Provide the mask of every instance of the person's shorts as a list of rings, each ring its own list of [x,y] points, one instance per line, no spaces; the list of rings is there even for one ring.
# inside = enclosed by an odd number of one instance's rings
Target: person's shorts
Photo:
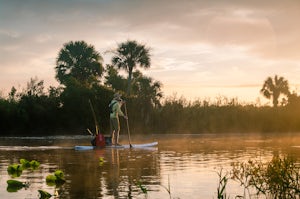
[[[118,118],[110,118],[112,129],[113,131],[118,132],[119,132],[120,128],[119,122]]]

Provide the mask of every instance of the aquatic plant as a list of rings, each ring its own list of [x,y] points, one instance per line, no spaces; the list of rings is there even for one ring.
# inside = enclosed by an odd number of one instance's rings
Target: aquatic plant
[[[30,168],[34,170],[37,169],[40,165],[40,163],[38,161],[34,160],[29,161],[25,159],[20,159],[20,162],[23,168],[23,169],[27,169]]]
[[[228,178],[228,173],[227,173],[224,175],[223,176],[222,170],[221,168],[221,170],[218,174],[219,178],[219,184],[217,190],[217,198],[219,199],[223,199],[230,198],[226,196],[226,187],[229,179]]]
[[[9,192],[16,192],[24,187],[28,187],[29,185],[30,184],[26,183],[16,180],[7,180],[7,185],[8,183],[7,190]]]
[[[168,193],[170,198],[173,198],[171,196],[171,192],[170,183],[169,174],[168,176],[168,186],[167,187],[163,185],[161,185]]]
[[[34,160],[30,161],[30,168],[32,168],[34,170],[38,168],[39,168],[40,164],[38,161]]]
[[[28,160],[24,159],[20,159],[19,161],[21,164],[24,170],[25,169],[30,167],[30,162]]]
[[[53,196],[49,193],[43,190],[38,190],[38,191],[40,195],[39,199],[48,199],[52,197]]]
[[[38,168],[40,164],[39,162],[35,160],[29,161],[25,159],[21,159],[19,160],[20,164],[15,163],[8,166],[7,171],[10,176],[14,178],[16,177],[20,177],[24,169],[29,169],[29,168],[34,170]]]
[[[59,170],[56,170],[54,173],[54,175],[58,178],[56,179],[61,179],[62,180],[63,179],[64,181],[64,175],[63,171]]]
[[[57,170],[53,173],[55,174],[51,174],[46,177],[46,182],[48,186],[59,186],[65,183],[64,175],[63,171],[59,170]]]
[[[10,176],[14,178],[17,177],[21,176],[21,175],[23,171],[23,167],[21,165],[17,164],[12,164],[8,166],[7,171]]]
[[[281,157],[277,154],[275,154],[270,162],[265,163],[256,161],[252,161],[250,160],[246,163],[239,163],[233,164],[232,179],[238,182],[247,190],[250,196],[250,188],[254,188],[257,196],[264,195],[271,198],[278,199],[284,199],[288,198],[291,199],[300,197],[300,172],[299,167],[294,159],[290,157]]]
[[[147,194],[148,191],[146,187],[143,185],[142,184],[140,181],[137,181],[136,185],[139,187],[144,194]]]
[[[28,169],[37,170],[35,169],[39,168],[40,164],[38,161],[34,160],[29,161],[23,158],[19,160],[20,164],[16,164],[16,163],[9,165],[7,169],[9,175],[14,178],[14,177],[18,177],[22,175],[23,170]],[[46,181],[47,185],[52,186],[59,186],[65,183],[64,175],[63,171],[59,170],[57,170],[52,174],[51,174],[46,177]],[[16,180],[7,180],[7,185],[8,183],[7,190],[9,192],[16,192],[21,189],[25,187],[25,188],[29,187],[29,183],[27,182],[23,182]],[[57,196],[58,194],[56,193],[52,195],[49,193],[43,190],[38,190],[40,197],[38,198],[43,199],[48,199],[52,197],[53,196]]]
[[[57,178],[55,177],[57,176],[51,174],[46,177],[46,182],[48,186],[54,186],[57,184],[55,182]]]

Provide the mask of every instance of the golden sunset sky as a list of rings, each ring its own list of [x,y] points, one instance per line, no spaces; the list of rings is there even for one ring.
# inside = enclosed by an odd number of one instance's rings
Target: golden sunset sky
[[[264,99],[259,92],[266,77],[277,75],[282,76],[289,81],[291,90],[299,93],[298,89],[300,76],[300,0],[188,0],[184,1],[180,0],[0,0],[0,88],[2,96],[6,96],[13,85],[19,90],[26,87],[26,83],[33,77],[44,80],[46,87],[59,85],[55,79],[55,61],[61,48],[66,42],[82,40],[94,46],[103,56],[105,65],[110,63],[110,55],[104,52],[116,48],[118,43],[128,40],[135,40],[151,48],[152,63],[150,68],[142,73],[162,83],[164,96],[171,96],[176,93],[178,97],[183,96],[188,100],[203,99],[213,99],[219,96],[236,97],[241,101],[254,102],[259,98]]]

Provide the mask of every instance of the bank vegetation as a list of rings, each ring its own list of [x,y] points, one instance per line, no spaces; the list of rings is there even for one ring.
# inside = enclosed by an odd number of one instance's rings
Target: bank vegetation
[[[189,101],[182,97],[173,96],[165,97],[161,91],[162,83],[144,75],[138,68],[148,69],[151,63],[150,54],[150,48],[135,41],[127,41],[119,44],[116,49],[111,50],[112,56],[111,64],[103,65],[103,59],[93,46],[81,41],[71,42],[65,44],[58,54],[55,68],[56,78],[60,84],[58,87],[45,88],[44,81],[34,77],[30,79],[25,87],[18,90],[13,86],[7,96],[0,98],[0,136],[22,136],[45,135],[56,135],[60,134],[69,135],[87,134],[86,128],[94,129],[94,122],[89,103],[89,99],[94,107],[101,132],[109,135],[109,109],[108,105],[116,92],[121,93],[128,109],[129,124],[132,134],[173,133],[239,133],[300,132],[300,97],[294,92],[289,91],[288,81],[279,76],[269,77],[263,82],[261,91],[262,95],[271,100],[274,106],[266,106],[259,104],[249,104],[239,103],[238,99],[231,99],[221,96],[212,101],[206,99],[193,101]],[[125,121],[121,120],[121,125],[124,132],[126,127]],[[121,76],[121,71],[126,71],[127,77]]]

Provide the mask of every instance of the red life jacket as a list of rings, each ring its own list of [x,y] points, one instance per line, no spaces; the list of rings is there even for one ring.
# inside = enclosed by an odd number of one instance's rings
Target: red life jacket
[[[104,135],[99,133],[95,138],[95,143],[96,147],[105,147],[105,139]]]

